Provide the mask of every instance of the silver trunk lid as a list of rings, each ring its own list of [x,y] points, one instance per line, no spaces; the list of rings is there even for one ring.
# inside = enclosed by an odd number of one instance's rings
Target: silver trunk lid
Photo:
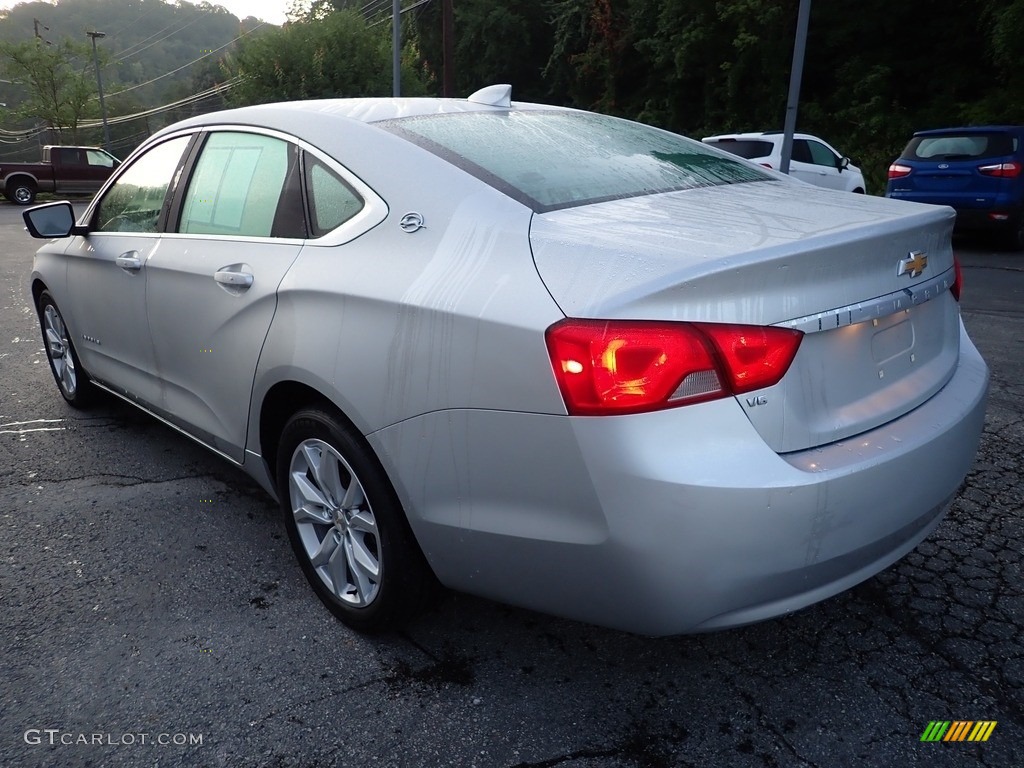
[[[806,334],[790,371],[777,386],[736,398],[766,442],[779,452],[801,450],[838,440],[874,428],[914,408],[940,389],[952,375],[959,354],[959,312],[948,289],[954,277],[950,235],[954,218],[953,209],[904,203],[782,181],[730,185],[618,200],[535,215],[530,235],[537,269],[556,302],[568,316],[581,318],[679,320],[797,327]]]

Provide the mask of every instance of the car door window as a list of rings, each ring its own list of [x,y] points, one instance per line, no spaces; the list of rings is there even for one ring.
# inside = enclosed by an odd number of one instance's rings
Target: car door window
[[[794,139],[792,149],[791,160],[804,163],[812,164],[813,162],[808,140],[802,139]]]
[[[364,207],[364,201],[338,174],[310,154],[306,152],[306,190],[310,208],[312,237],[323,236],[357,214]]]
[[[305,237],[305,228],[301,213],[301,198],[297,191],[297,147],[281,139],[260,134],[228,131],[212,132],[203,147],[185,195],[179,229],[180,233],[260,237]]]
[[[135,160],[118,178],[99,203],[94,221],[94,230],[108,232],[155,233],[168,189],[190,140],[190,136],[181,136],[158,145]]]
[[[831,168],[837,168],[839,158],[827,147],[819,142],[811,141],[806,141],[811,158],[813,164],[824,166]]]
[[[113,157],[105,153],[94,150],[86,150],[86,156],[88,165],[92,166],[96,166],[109,168],[113,166]]]

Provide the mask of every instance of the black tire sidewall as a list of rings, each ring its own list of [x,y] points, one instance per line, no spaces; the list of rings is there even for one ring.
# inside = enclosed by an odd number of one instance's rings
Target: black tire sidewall
[[[282,429],[277,458],[277,486],[281,509],[290,542],[306,578],[322,602],[344,623],[362,632],[379,632],[397,628],[415,614],[424,601],[425,589],[431,576],[412,534],[397,496],[378,461],[367,444],[341,424],[341,420],[324,409],[308,408],[295,413]],[[381,570],[378,592],[370,606],[354,607],[338,600],[316,573],[299,535],[291,507],[289,471],[294,451],[301,442],[309,439],[319,439],[329,444],[341,454],[358,478],[376,520]]]
[[[34,203],[36,196],[36,191],[34,187],[26,183],[16,183],[10,190],[9,200],[19,205],[30,205]],[[28,191],[28,199],[24,201],[18,199],[17,193],[19,189],[24,189]]]

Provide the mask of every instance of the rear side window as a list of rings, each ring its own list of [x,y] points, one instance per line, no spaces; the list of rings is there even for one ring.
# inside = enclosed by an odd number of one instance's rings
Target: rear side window
[[[109,168],[113,167],[114,162],[114,158],[106,153],[95,150],[89,149],[86,152],[87,161],[90,166],[105,167]]]
[[[538,212],[621,198],[726,184],[770,180],[770,176],[753,167],[725,157],[702,143],[637,123],[592,113],[537,110],[453,113],[397,119],[379,125],[436,154]]]
[[[752,159],[766,157],[772,154],[773,149],[773,145],[770,141],[735,139],[724,139],[708,143],[712,146],[743,158]]]
[[[307,198],[309,202],[311,225],[311,236],[315,238],[323,236],[357,214],[363,207],[364,203],[361,197],[336,173],[307,152],[305,156]]]
[[[1005,156],[1016,153],[1018,143],[1017,138],[1005,132],[967,132],[961,133],[951,132],[947,134],[920,136],[912,138],[903,153],[903,158],[928,161],[971,160]]]
[[[190,234],[206,234],[251,237],[305,237],[305,232],[301,214],[301,199],[293,187],[298,174],[297,147],[280,139],[259,134],[220,131],[210,134],[203,148],[190,181],[183,203],[179,232]],[[288,216],[278,214],[288,208]]]

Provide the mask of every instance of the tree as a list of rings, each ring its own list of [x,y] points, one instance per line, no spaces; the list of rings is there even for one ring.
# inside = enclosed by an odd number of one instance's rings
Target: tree
[[[377,96],[390,95],[392,88],[391,48],[390,29],[383,26],[369,27],[358,13],[346,10],[333,12],[316,21],[298,21],[258,36],[241,41],[237,53],[226,64],[230,73],[241,77],[240,83],[231,91],[230,102],[237,105],[300,99]],[[404,96],[423,93],[422,83],[413,65],[419,53],[408,43],[403,55],[402,88]]]
[[[498,83],[510,83],[513,87],[513,99],[527,101],[546,101],[552,97],[550,85],[544,78],[543,69],[552,47],[552,27],[549,17],[548,0],[520,0],[514,3],[497,3],[492,0],[453,0],[455,94],[465,96],[485,86]],[[424,64],[439,85],[442,81],[443,66],[442,3],[430,3],[415,15],[414,24],[424,58]]]
[[[77,143],[78,125],[82,118],[92,115],[95,110],[96,82],[91,59],[90,45],[66,39],[55,45],[46,45],[37,38],[19,43],[0,43],[0,61],[5,72],[11,80],[21,83],[27,90],[26,98],[15,110],[16,115],[43,121],[56,133],[62,143],[66,132],[70,132],[70,143]]]

